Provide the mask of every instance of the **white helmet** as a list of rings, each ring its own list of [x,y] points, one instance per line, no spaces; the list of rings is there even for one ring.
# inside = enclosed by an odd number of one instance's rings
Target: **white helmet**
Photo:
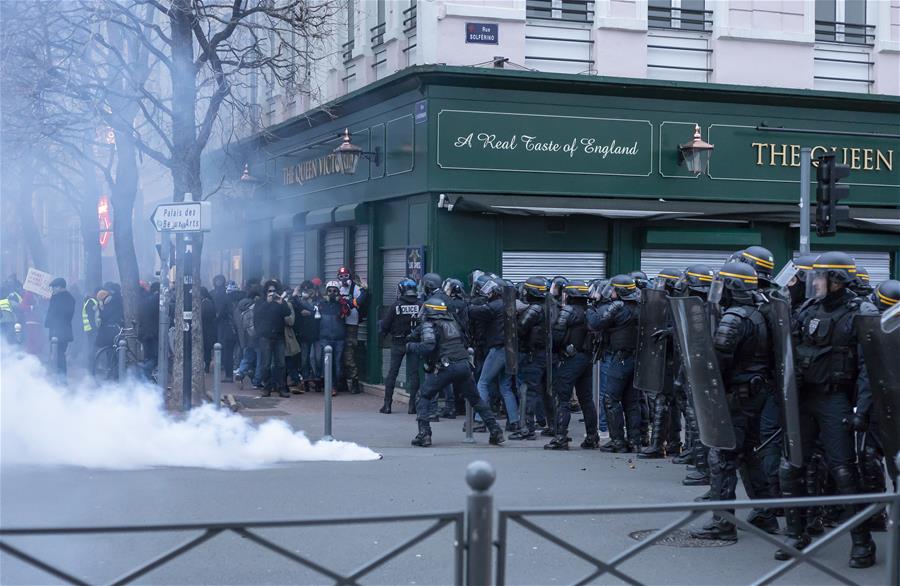
[[[326,284],[326,290],[330,288],[334,288],[340,290],[341,286],[341,284],[336,280],[329,280]]]

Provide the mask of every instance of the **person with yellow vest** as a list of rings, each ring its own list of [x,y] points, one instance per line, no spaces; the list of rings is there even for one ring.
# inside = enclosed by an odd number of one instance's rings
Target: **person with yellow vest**
[[[97,298],[101,290],[98,286],[94,291],[92,295],[87,295],[84,300],[81,313],[82,319],[82,327],[84,334],[84,347],[87,348],[86,357],[88,364],[88,368],[91,368],[94,356],[94,350],[97,334],[100,324],[99,310],[100,306],[100,302]]]
[[[20,322],[18,314],[18,307],[22,299],[15,290],[9,291],[5,286],[0,301],[0,332],[6,341],[12,343],[16,343],[16,325]]]

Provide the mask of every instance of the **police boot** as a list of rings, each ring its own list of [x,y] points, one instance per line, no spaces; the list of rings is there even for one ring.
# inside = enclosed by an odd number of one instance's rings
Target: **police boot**
[[[609,453],[626,453],[629,451],[629,447],[627,443],[621,440],[616,440],[614,439],[598,447],[599,451]]]
[[[641,450],[637,455],[638,458],[645,459],[655,459],[664,457],[664,453],[662,445],[662,417],[660,417],[660,407],[656,408],[653,424],[653,428],[649,445]]]
[[[851,532],[852,546],[848,563],[849,567],[859,569],[871,567],[876,563],[876,545],[867,529],[858,529]]]
[[[785,531],[787,537],[785,544],[798,550],[803,550],[811,543],[811,539],[806,529],[805,508],[786,508],[785,513],[786,526]],[[783,498],[790,498],[803,496],[800,486],[800,480],[798,476],[801,472],[783,460],[779,471]],[[792,556],[786,550],[778,549],[774,555],[775,559],[781,561],[791,560]]]
[[[419,432],[411,442],[412,445],[418,447],[431,447],[432,443],[431,438],[431,430],[428,422],[423,420],[417,420]]]
[[[598,433],[594,432],[595,433],[588,434],[580,445],[581,449],[595,449],[599,448],[600,444],[600,439]]]
[[[714,517],[712,521],[701,528],[690,532],[690,536],[695,539],[706,540],[737,541],[737,532],[734,524]]]
[[[694,455],[692,450],[686,450],[681,452],[681,454],[676,456],[672,458],[671,462],[674,464],[684,465],[687,464],[693,464],[694,460]]]
[[[392,404],[390,400],[385,399],[383,407],[379,410],[380,413],[385,414],[391,414],[392,410]]]
[[[505,438],[503,432],[499,425],[495,422],[490,426],[489,444],[494,445],[499,445],[505,442]]]
[[[569,449],[568,445],[571,440],[567,435],[559,435],[554,437],[551,441],[544,445],[544,450],[567,450]]]
[[[766,532],[773,535],[778,534],[780,529],[778,521],[773,512],[769,509],[753,508],[747,517],[747,522]]]

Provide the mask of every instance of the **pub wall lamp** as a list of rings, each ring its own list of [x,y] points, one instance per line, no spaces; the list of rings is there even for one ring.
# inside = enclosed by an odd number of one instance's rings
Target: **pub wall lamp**
[[[380,155],[381,149],[376,146],[374,151],[363,151],[361,147],[353,144],[351,140],[351,134],[348,128],[345,128],[341,144],[332,151],[340,157],[342,166],[342,173],[346,175],[355,175],[360,158],[364,157],[371,162],[378,166],[380,165]]]
[[[713,145],[702,140],[700,126],[695,124],[693,139],[690,142],[679,145],[679,166],[686,165],[689,171],[696,176],[707,171],[711,154],[714,148]]]

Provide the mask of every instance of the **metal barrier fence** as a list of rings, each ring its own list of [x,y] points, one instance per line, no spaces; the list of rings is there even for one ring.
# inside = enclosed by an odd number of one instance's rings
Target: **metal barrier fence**
[[[200,535],[190,539],[119,577],[112,584],[130,583],[190,551],[219,534],[231,531],[293,562],[311,569],[339,585],[358,584],[363,577],[449,525],[454,528],[452,584],[479,586],[490,584],[505,586],[510,524],[515,523],[594,566],[593,570],[574,584],[585,584],[609,574],[628,584],[642,584],[639,580],[623,571],[620,566],[682,527],[711,511],[779,549],[786,551],[792,558],[755,580],[752,584],[769,584],[801,564],[817,568],[840,583],[855,584],[852,580],[812,557],[824,547],[880,511],[888,510],[888,544],[884,555],[885,584],[900,584],[900,492],[809,498],[698,502],[654,505],[499,509],[497,539],[493,540],[494,502],[490,489],[496,477],[493,467],[482,460],[468,465],[465,479],[472,490],[465,511],[363,517],[256,522],[194,523],[185,524],[46,528],[0,528],[0,550],[65,582],[81,585],[87,583],[70,573],[11,545],[9,537],[201,531]],[[427,528],[349,574],[342,574],[267,539],[252,530],[261,529],[417,522],[434,521]],[[535,517],[561,517],[561,516],[682,513],[677,519],[606,561],[580,548],[530,520]],[[732,511],[751,508],[825,507],[859,505],[856,513],[802,551],[786,546],[782,540],[737,517]],[[496,575],[492,570],[495,547],[497,559]]]

